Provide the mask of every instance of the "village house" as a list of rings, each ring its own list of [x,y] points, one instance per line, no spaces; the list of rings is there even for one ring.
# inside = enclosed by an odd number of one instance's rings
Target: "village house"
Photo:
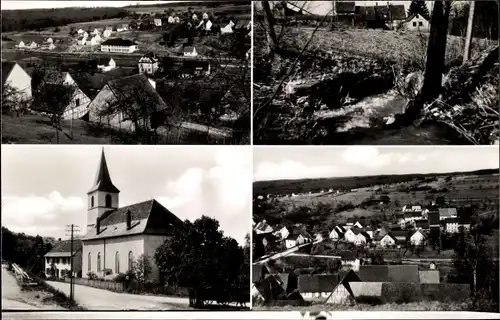
[[[35,49],[39,47],[39,45],[34,41],[32,41],[28,47],[28,48],[33,49]]]
[[[259,234],[272,233],[274,230],[267,222],[266,220],[262,220],[261,222],[257,223],[257,224],[254,229],[257,234]]]
[[[96,46],[100,44],[103,40],[103,39],[99,34],[95,34],[90,40],[86,41],[86,44],[92,46]]]
[[[307,243],[311,243],[313,239],[312,238],[305,230],[295,229],[296,230],[292,230],[292,231],[285,240],[285,245],[286,249],[289,249],[293,247]]]
[[[426,238],[426,234],[423,232],[419,230],[417,230],[411,235],[410,240],[410,244],[416,246],[423,246],[425,243]]]
[[[338,252],[338,256],[340,256],[342,270],[351,270],[351,269],[355,271],[359,270],[360,262],[360,261],[357,257],[355,251],[344,250]]]
[[[183,51],[183,55],[187,57],[196,57],[198,55],[197,51],[195,47],[187,46],[188,47],[184,47]]]
[[[337,227],[333,228],[329,235],[329,238],[332,240],[337,241],[343,238],[344,236],[345,230],[344,228],[340,226],[335,226]]]
[[[158,268],[153,257],[156,249],[166,241],[173,233],[175,228],[184,228],[183,222],[176,216],[155,200],[149,200],[124,207],[119,206],[119,196],[120,190],[112,183],[103,150],[94,184],[87,194],[88,201],[87,218],[87,232],[83,239],[83,277],[88,278],[91,273],[102,277],[131,271],[135,260],[143,255],[149,259],[152,268],[151,273],[146,275],[147,280],[158,281],[160,276]]]
[[[106,28],[103,33],[103,37],[105,38],[109,38],[112,34],[113,32],[113,28],[109,26],[107,27]]]
[[[386,248],[395,246],[397,242],[397,239],[393,236],[390,234],[386,234],[379,242],[381,247]]]
[[[350,304],[356,301],[355,300],[350,284],[355,282],[359,282],[360,280],[357,274],[352,270],[347,271],[342,271],[338,273],[338,280],[334,287],[332,292],[328,296],[324,302],[326,304]]]
[[[430,29],[430,25],[429,21],[425,19],[422,15],[418,14],[416,14],[409,16],[402,24],[403,26],[406,31],[413,31],[428,32]]]
[[[101,51],[104,52],[130,53],[131,53],[137,50],[137,45],[135,42],[128,40],[120,38],[112,38],[114,39],[109,39],[101,43]]]
[[[364,245],[369,242],[371,242],[371,238],[369,234],[365,231],[361,230],[357,230],[355,231],[356,235],[356,240],[355,238],[354,244],[358,246],[363,245]]]
[[[230,21],[225,27],[221,28],[221,34],[230,34],[234,32],[233,29],[233,28],[235,25],[233,21]]]
[[[74,79],[69,72],[49,71],[44,76],[42,80],[43,85],[64,85],[71,86],[75,87],[75,91],[73,97],[69,103],[64,109],[62,119],[78,119],[83,117],[87,112],[87,107],[90,103],[90,99],[87,94],[83,91],[81,87]],[[35,91],[35,102],[32,106],[32,110],[44,113],[51,113],[54,111],[43,109],[47,106],[39,106],[36,102],[36,89]]]
[[[363,226],[359,221],[355,221],[357,222],[352,226],[355,228],[363,228]]]
[[[43,50],[53,50],[57,47],[52,43],[54,42],[46,42],[42,44],[40,48]]]
[[[101,58],[97,59],[97,67],[100,71],[105,72],[107,72],[116,68],[116,63],[113,58],[109,57],[99,57]]]
[[[21,48],[25,48],[26,46],[24,42],[22,41],[21,40],[17,46],[16,44],[16,47]]]
[[[154,21],[155,26],[160,27],[162,26],[162,19],[158,18],[155,18]]]
[[[348,218],[346,223],[344,227],[345,229],[349,229],[353,227],[354,223],[355,223],[354,218]]]
[[[135,126],[139,125],[144,129],[150,129],[157,124],[162,122],[166,112],[167,106],[156,90],[156,83],[142,74],[138,74],[109,81],[108,81],[90,103],[88,107],[90,122],[101,123],[106,124],[111,127],[128,130],[136,130]],[[126,105],[128,109],[117,112],[109,112],[109,108],[114,104],[119,104]],[[129,117],[134,113],[134,118]]]
[[[331,294],[333,290],[339,282],[339,274],[313,274],[311,275],[299,275],[298,280],[298,291],[302,296],[305,301],[312,302],[323,302]]]
[[[79,37],[77,39],[77,44],[82,46],[86,45],[87,41],[87,37],[83,36]]]
[[[281,229],[276,232],[276,235],[280,237],[282,240],[286,239],[289,235],[290,233],[286,226],[283,226]]]
[[[14,62],[6,61],[2,61],[2,97],[11,100],[11,102],[25,101],[29,101],[32,96],[31,77],[18,63]],[[19,104],[12,104],[20,108]],[[4,90],[9,90],[9,92],[4,92]],[[15,111],[14,109],[9,111]],[[11,103],[7,104],[11,105]]]
[[[80,29],[77,31],[78,35],[82,35],[85,31],[82,29]]]
[[[44,255],[44,260],[45,264],[44,268],[46,277],[48,278],[52,275],[58,280],[70,275],[71,271],[71,256],[73,259],[73,277],[82,277],[82,246],[83,242],[78,239],[73,241],[73,256],[71,254],[71,240],[65,240],[57,242],[49,252]]]
[[[101,28],[95,28],[91,33],[94,35],[98,35],[102,34],[103,29]]]
[[[439,208],[438,210],[439,214],[439,218],[440,220],[444,220],[450,218],[457,218],[458,216],[456,208]]]
[[[348,242],[353,243],[355,242],[357,238],[357,234],[352,230],[354,229],[347,229],[344,235],[344,239]]]
[[[407,236],[408,238],[409,231],[402,230],[400,231],[391,231],[391,235],[396,239],[396,246],[398,246],[405,245],[407,241]]]
[[[153,53],[151,52],[141,57],[138,63],[138,65],[139,73],[154,74],[158,71],[159,65],[159,58]]]

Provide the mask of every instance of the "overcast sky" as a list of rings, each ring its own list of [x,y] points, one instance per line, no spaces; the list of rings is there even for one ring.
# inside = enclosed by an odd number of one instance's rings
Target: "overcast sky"
[[[138,4],[143,5],[159,3],[178,2],[176,1],[94,1],[73,1],[75,0],[67,1],[11,1],[7,1],[1,0],[2,10],[22,9],[49,8],[77,7],[121,7]]]
[[[121,207],[151,199],[155,199],[183,220],[188,219],[192,221],[204,214],[218,219],[225,234],[234,238],[243,245],[245,235],[250,231],[251,163],[251,152],[250,148],[231,146],[192,147],[132,146],[105,146],[104,151],[113,183],[121,191],[119,199]],[[86,218],[87,191],[92,187],[101,155],[101,147],[91,146],[8,146],[2,145],[1,166],[2,201],[2,225],[14,231],[30,234],[65,238],[65,225],[74,223],[85,230]]]
[[[344,147],[332,147],[322,146],[320,147],[254,147],[254,181],[266,180],[311,178],[353,176],[388,174],[423,173],[432,173],[462,171],[470,171],[480,169],[490,169],[499,167],[499,146],[475,147],[378,147],[366,146]]]

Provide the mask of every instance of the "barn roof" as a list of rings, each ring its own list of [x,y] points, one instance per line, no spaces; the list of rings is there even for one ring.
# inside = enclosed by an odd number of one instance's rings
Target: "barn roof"
[[[298,290],[300,293],[317,292],[330,292],[337,286],[340,281],[340,277],[339,274],[314,274],[312,275],[300,275],[298,278]]]
[[[152,234],[171,235],[175,228],[183,228],[183,222],[176,216],[155,200],[150,200],[138,203],[105,212],[100,219],[100,231],[98,234],[95,226],[91,227],[88,231],[83,240],[98,239],[125,236],[139,234]],[[130,213],[132,223],[130,228],[127,227],[127,214]]]
[[[129,46],[136,45],[136,43],[132,41],[127,39],[117,38],[112,38],[114,39],[109,39],[100,44],[103,45],[121,46]]]
[[[357,274],[362,282],[419,282],[419,278],[418,267],[417,265],[361,265]]]
[[[71,255],[71,240],[62,240],[64,241],[57,242],[49,252],[45,254],[45,257],[70,257]],[[77,239],[73,241],[73,255],[82,250],[82,248],[83,242],[79,239]]]

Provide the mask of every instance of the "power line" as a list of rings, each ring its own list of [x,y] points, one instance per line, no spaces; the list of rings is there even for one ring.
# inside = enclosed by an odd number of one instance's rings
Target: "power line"
[[[66,232],[70,232],[70,301],[74,302],[74,272],[73,268],[74,244],[73,246],[74,238],[74,234],[75,232],[79,232],[79,226],[72,224],[66,226]]]

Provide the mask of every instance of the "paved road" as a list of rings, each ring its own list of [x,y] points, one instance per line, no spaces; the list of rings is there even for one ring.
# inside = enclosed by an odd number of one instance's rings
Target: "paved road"
[[[80,306],[88,310],[164,310],[187,309],[189,302],[188,298],[158,296],[138,295],[122,293],[117,293],[106,290],[80,285],[75,285],[75,300]],[[69,283],[63,283],[59,282],[47,281],[47,284],[63,292],[69,296],[70,290]]]
[[[7,270],[5,265],[2,265],[2,271],[1,276],[2,282],[1,286],[2,300],[2,310],[6,309],[9,310],[33,310],[40,309],[36,306],[23,302],[23,299],[20,286],[18,284],[13,274]]]

